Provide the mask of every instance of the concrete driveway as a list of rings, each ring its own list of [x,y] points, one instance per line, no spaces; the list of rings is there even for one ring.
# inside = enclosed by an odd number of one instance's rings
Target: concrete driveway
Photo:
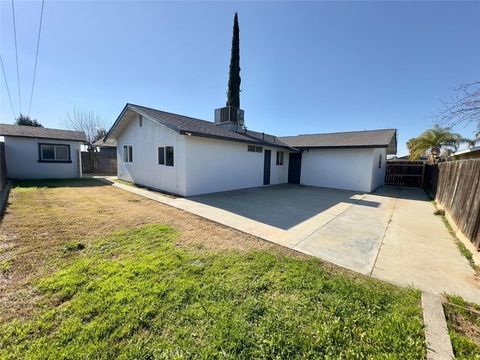
[[[316,257],[355,271],[404,286],[412,286],[437,294],[445,292],[459,295],[470,301],[480,302],[480,281],[466,259],[460,253],[454,241],[439,217],[433,214],[434,208],[423,190],[384,187],[371,194],[285,184],[281,185],[225,192],[185,198],[172,198],[159,193],[126,185],[115,183],[114,186],[184,210],[222,224]]]

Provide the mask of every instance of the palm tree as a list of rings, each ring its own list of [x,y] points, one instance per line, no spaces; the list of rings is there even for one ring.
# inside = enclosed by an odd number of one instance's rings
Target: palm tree
[[[441,148],[457,150],[460,143],[464,141],[463,137],[457,133],[453,133],[451,129],[447,127],[444,128],[438,125],[434,125],[432,128],[425,131],[419,136],[408,141],[407,144],[410,154],[410,160],[417,160],[428,151],[430,151],[430,155],[433,161],[434,162],[438,162],[440,158]]]

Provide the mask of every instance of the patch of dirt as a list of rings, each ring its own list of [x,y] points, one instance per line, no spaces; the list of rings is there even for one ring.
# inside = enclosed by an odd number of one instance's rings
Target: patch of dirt
[[[295,252],[183,211],[96,181],[88,180],[83,182],[67,183],[59,183],[52,187],[29,188],[25,187],[12,188],[7,209],[0,225],[0,262],[7,261],[9,265],[8,276],[0,276],[0,321],[23,317],[34,311],[37,295],[32,284],[33,280],[47,276],[75,257],[80,256],[82,252],[64,252],[64,245],[73,242],[80,242],[88,248],[97,238],[105,236],[116,230],[141,226],[150,223],[166,224],[175,228],[181,232],[176,245],[200,251],[225,251],[230,250],[244,252],[255,250],[270,250],[280,253],[304,257]]]
[[[445,305],[445,312],[450,325],[455,329],[455,331],[467,337],[473,341],[480,347],[480,311],[468,305],[464,307],[449,303],[445,304]]]

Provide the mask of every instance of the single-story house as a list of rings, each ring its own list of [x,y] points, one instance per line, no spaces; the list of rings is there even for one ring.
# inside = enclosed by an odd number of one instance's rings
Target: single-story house
[[[97,150],[101,153],[111,153],[116,154],[116,145],[115,143],[109,144],[105,143],[104,139],[106,138],[104,137],[103,137],[92,144],[92,146],[97,148]]]
[[[470,147],[466,149],[459,151],[456,152],[451,155],[451,158],[458,160],[472,159],[476,159],[480,158],[480,146],[473,146],[475,147]]]
[[[7,174],[8,178],[17,179],[65,178],[76,178],[81,177],[82,173],[81,168],[81,158],[80,153],[82,144],[86,142],[85,132],[36,127],[4,124],[0,124],[0,137],[3,137]]]
[[[121,179],[166,192],[187,196],[275,184],[291,183],[368,192],[372,191],[383,184],[386,154],[396,154],[397,138],[395,129],[279,137],[245,129],[242,112],[241,122],[232,123],[216,117],[214,122],[202,120],[132,104],[127,104],[105,137],[105,143],[117,143],[117,175]]]

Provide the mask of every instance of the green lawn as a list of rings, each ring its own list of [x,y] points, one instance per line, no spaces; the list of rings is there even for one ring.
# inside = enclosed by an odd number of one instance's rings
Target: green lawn
[[[444,306],[448,328],[455,356],[458,359],[480,359],[480,306],[472,303],[465,302],[462,298],[454,296],[448,296],[447,298],[448,302]]]
[[[425,357],[423,326],[419,292],[395,287],[375,280],[326,269],[315,259],[307,260],[261,250],[244,253],[232,251],[218,252],[201,252],[174,244],[179,232],[169,227],[154,224],[114,233],[86,246],[66,246],[64,251],[71,252],[74,258],[62,269],[48,277],[35,281],[39,293],[38,310],[29,317],[0,325],[0,358],[13,359],[143,359],[220,358],[269,359],[316,358],[357,359],[375,358],[388,359],[421,359]]]

